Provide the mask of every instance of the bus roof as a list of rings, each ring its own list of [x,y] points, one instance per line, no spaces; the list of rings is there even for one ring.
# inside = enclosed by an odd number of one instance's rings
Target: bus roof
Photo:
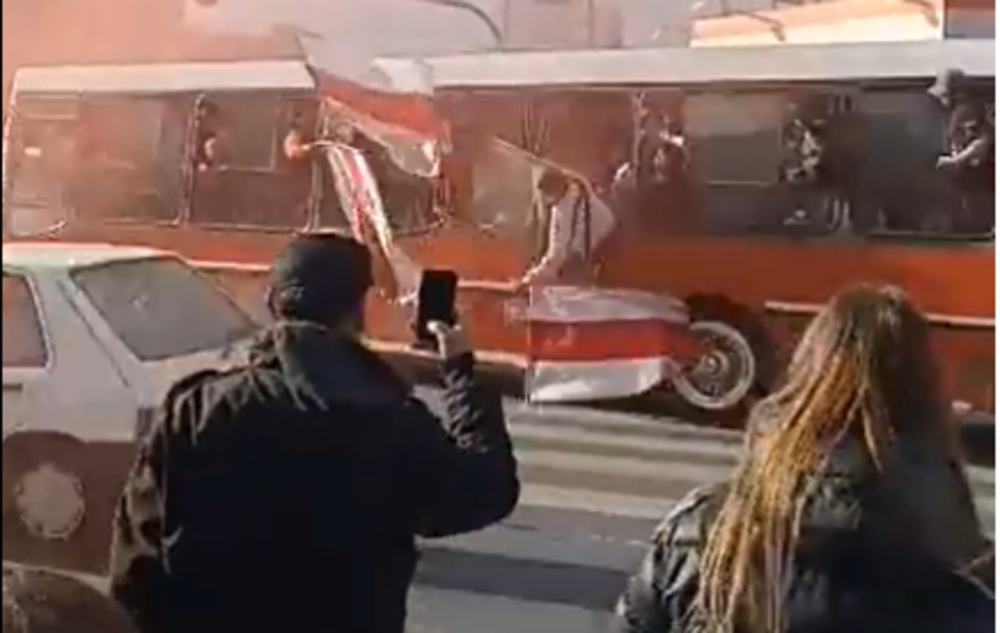
[[[376,67],[394,86],[414,84],[420,76],[429,77],[431,91],[459,88],[548,87],[605,87],[767,82],[840,82],[873,80],[913,80],[930,78],[946,68],[958,67],[972,77],[993,78],[995,74],[995,40],[936,40],[909,42],[811,44],[788,44],[772,46],[663,48],[588,51],[530,52],[474,54],[417,59],[383,58],[375,60]]]
[[[139,94],[194,93],[209,91],[276,90],[311,90],[315,88],[315,81],[307,65],[301,61],[240,61],[232,62],[154,63],[119,65],[86,65],[29,67],[20,69],[15,75],[12,94]]]

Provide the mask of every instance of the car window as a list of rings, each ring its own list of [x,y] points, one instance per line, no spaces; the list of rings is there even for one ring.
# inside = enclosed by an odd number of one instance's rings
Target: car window
[[[32,289],[23,276],[5,273],[3,277],[3,312],[2,316],[3,332],[3,367],[45,367],[48,357],[42,324]]]
[[[182,261],[172,258],[152,258],[117,262],[78,270],[71,275],[75,283],[128,348],[142,361],[153,361],[223,348],[234,342],[252,335],[258,326],[215,283]]]

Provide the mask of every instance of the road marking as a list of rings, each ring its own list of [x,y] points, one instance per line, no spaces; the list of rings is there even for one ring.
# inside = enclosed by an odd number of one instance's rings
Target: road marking
[[[733,447],[717,443],[682,439],[673,440],[612,433],[565,426],[530,423],[515,422],[507,425],[515,440],[519,438],[586,445],[593,448],[608,447],[623,449],[632,449],[642,453],[647,453],[659,451],[673,455],[680,453],[694,457],[704,456],[716,458],[728,458],[735,466],[739,453]]]

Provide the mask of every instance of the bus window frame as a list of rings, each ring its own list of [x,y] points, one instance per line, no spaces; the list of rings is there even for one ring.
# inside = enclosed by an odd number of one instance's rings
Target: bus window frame
[[[863,241],[897,243],[903,242],[937,244],[953,244],[964,243],[984,245],[995,241],[996,233],[996,223],[992,230],[982,234],[932,232],[916,230],[892,230],[880,229],[854,234],[856,240]],[[871,79],[856,83],[856,97],[863,96],[866,92],[881,92],[915,90],[914,95],[921,93],[926,94],[933,82],[933,77],[926,80],[904,80],[882,81]],[[980,88],[995,88],[995,78],[974,77],[970,79],[972,86]]]
[[[152,159],[152,165],[158,167],[164,162],[165,136],[170,117],[170,99],[145,93],[95,93],[79,95],[78,101],[81,107],[81,114],[84,121],[89,108],[109,104],[118,107],[129,102],[140,104],[147,102],[155,104],[157,111],[157,125],[156,136],[150,155],[146,157]],[[183,216],[184,199],[186,195],[182,181],[180,203],[173,213],[171,217],[155,217],[151,218],[119,216],[101,217],[100,223],[112,225],[133,225],[137,224],[159,226],[170,226],[179,222]],[[152,189],[153,193],[158,193],[159,189]],[[182,172],[177,175],[182,179]],[[187,148],[181,148],[183,153]],[[168,97],[173,95],[166,93]],[[182,141],[186,144],[186,138]]]
[[[273,106],[272,121],[272,146],[270,167],[260,168],[225,165],[225,171],[236,175],[280,177],[284,172],[282,156],[285,131],[291,111],[303,102],[310,101],[318,104],[321,100],[315,92],[310,90],[269,88],[265,89],[243,89],[209,90],[199,93],[184,93],[192,105],[197,97],[204,93],[210,101],[236,99],[249,95],[267,95]],[[197,178],[197,174],[186,183],[185,208],[177,224],[197,229],[222,230],[233,233],[255,233],[276,235],[300,233],[311,230],[319,224],[319,204],[308,203],[304,221],[301,225],[278,226],[248,222],[234,223],[219,221],[197,221],[192,218],[191,210]],[[189,136],[185,141],[185,154],[188,158],[194,153],[191,143],[195,140]],[[309,195],[310,199],[317,194],[311,178]],[[220,105],[220,110],[226,111],[226,105]],[[320,116],[317,105],[317,122]]]
[[[253,174],[272,174],[280,172],[279,154],[281,150],[282,136],[279,132],[279,123],[287,111],[285,107],[289,96],[284,92],[271,90],[265,91],[253,90],[249,91],[221,90],[219,91],[208,91],[204,93],[210,101],[214,102],[219,108],[223,122],[223,128],[231,131],[233,127],[225,125],[229,114],[241,104],[256,107],[254,96],[266,96],[270,112],[270,147],[269,156],[265,164],[253,165],[240,162],[228,162],[224,164],[226,171]],[[188,143],[194,139],[187,139]]]
[[[804,92],[841,97],[851,92],[848,86],[820,82],[796,83],[761,82],[757,85],[752,84],[724,85],[718,88],[701,85],[691,86],[683,90],[684,135],[691,148],[693,174],[697,179],[697,187],[703,191],[713,187],[734,187],[753,188],[764,194],[780,186],[781,158],[768,181],[705,178],[700,162],[695,161],[699,136],[696,132],[698,117],[690,112],[699,97],[726,99],[738,99],[742,96],[774,98],[779,106],[777,122],[773,142],[779,157],[783,155],[788,121],[787,114],[789,105],[795,96]],[[745,239],[756,240],[773,238],[802,240],[809,239],[820,239],[835,234],[839,227],[839,222],[828,223],[823,227],[787,227],[783,230],[776,228],[751,228],[729,232],[712,229],[710,220],[712,215],[703,207],[697,214],[704,222],[697,232],[698,236],[720,239]],[[756,217],[761,215],[763,210],[759,208],[752,210],[750,227],[756,227]],[[839,204],[836,196],[832,203]]]
[[[4,123],[4,141],[2,197],[5,207],[14,193],[14,183],[18,174],[13,161],[14,157],[24,152],[26,148],[23,144],[26,125],[34,122],[46,125],[79,125],[81,96],[69,93],[54,93],[32,93],[25,100],[24,95],[17,93],[12,95],[9,108]],[[45,102],[63,104],[70,107],[52,112],[32,112],[34,103],[47,103]],[[9,228],[7,210],[3,216],[3,228],[5,235]]]

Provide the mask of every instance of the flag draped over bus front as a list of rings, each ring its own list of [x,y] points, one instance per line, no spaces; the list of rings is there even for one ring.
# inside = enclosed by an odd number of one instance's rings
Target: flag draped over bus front
[[[525,378],[526,394],[529,400],[537,402],[567,402],[618,398],[641,394],[671,378],[684,360],[697,356],[699,350],[687,331],[688,313],[684,303],[672,298],[641,291],[584,286],[552,285],[532,288],[525,315],[528,327],[528,367]]]

